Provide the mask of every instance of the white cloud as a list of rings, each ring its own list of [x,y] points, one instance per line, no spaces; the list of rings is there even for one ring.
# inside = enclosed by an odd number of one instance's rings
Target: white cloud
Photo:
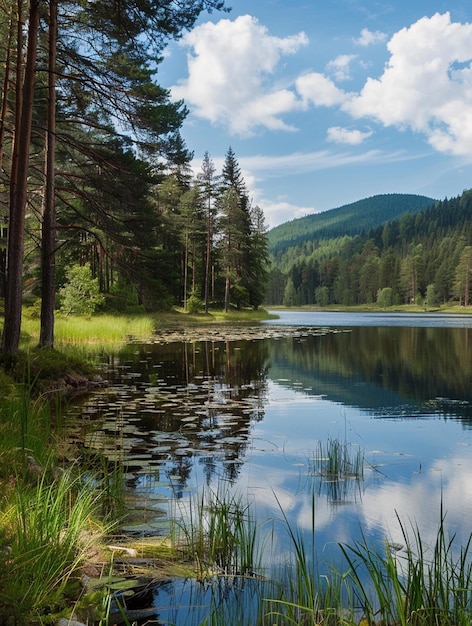
[[[352,145],[357,145],[361,144],[364,140],[368,138],[372,135],[372,131],[363,132],[359,130],[350,130],[345,128],[339,127],[329,127],[327,133],[327,137],[328,141],[336,143],[342,143]]]
[[[369,78],[359,94],[350,96],[342,107],[355,118],[372,117],[384,125],[410,129],[425,134],[430,144],[438,151],[460,155],[471,154],[472,144],[472,24],[451,23],[449,12],[423,18],[412,25],[397,32],[388,43],[388,49],[391,55],[385,71],[379,79]]]
[[[182,45],[189,47],[194,51],[187,56],[189,77],[172,88],[174,98],[183,98],[196,115],[213,123],[227,125],[232,133],[249,134],[258,127],[273,129],[294,130],[291,126],[285,124],[281,116],[300,107],[301,103],[292,91],[270,85],[268,79],[273,75],[282,56],[293,54],[309,41],[303,32],[283,38],[271,36],[266,27],[262,25],[253,16],[243,15],[234,20],[224,19],[215,23],[207,22],[195,28],[182,38]]]
[[[313,72],[299,77],[296,82],[296,88],[305,105],[312,104],[316,106],[326,106],[328,107],[344,103],[347,98],[346,93],[337,87],[331,79],[320,73]]]
[[[289,201],[287,196],[268,197],[263,190],[271,187],[270,180],[282,176],[301,176],[317,172],[348,166],[352,167],[383,163],[385,164],[420,159],[421,155],[405,152],[382,153],[378,150],[369,150],[359,153],[322,150],[310,152],[298,152],[279,155],[270,155],[238,156],[238,161],[252,202],[263,210],[267,227],[272,228],[284,222],[318,212],[332,206],[320,208],[313,205],[296,204]],[[221,172],[224,162],[224,156],[212,157],[217,172]],[[202,159],[195,158],[192,163],[192,168],[195,176],[201,171]]]
[[[282,199],[277,199],[274,201],[264,198],[259,198],[259,200],[253,203],[257,205],[263,210],[266,224],[269,229],[287,221],[299,218],[318,212],[313,206],[299,206]]]
[[[226,126],[232,134],[249,135],[258,129],[293,131],[294,127],[285,120],[286,114],[320,106],[337,108],[355,120],[374,119],[381,125],[423,134],[436,151],[458,155],[470,155],[472,151],[472,24],[451,22],[450,13],[427,16],[394,34],[386,46],[391,57],[380,77],[369,77],[359,92],[349,92],[338,87],[335,82],[349,78],[350,65],[355,55],[341,54],[328,64],[325,73],[314,71],[301,74],[293,84],[279,84],[276,72],[284,56],[294,54],[309,41],[303,32],[283,38],[275,37],[252,16],[244,15],[234,20],[224,19],[216,23],[206,22],[185,35],[181,43],[192,51],[188,55],[188,77],[171,89],[175,98],[184,98],[194,114],[215,124]],[[336,126],[328,130],[328,140],[354,145],[369,136],[356,130],[348,132]],[[364,29],[355,43],[364,46],[383,41],[385,34]]]
[[[380,31],[371,31],[366,28],[362,29],[362,30],[359,38],[353,40],[356,44],[361,46],[366,47],[373,44],[380,43],[386,40],[387,36],[386,34]]]
[[[343,54],[338,56],[327,64],[327,71],[332,74],[337,81],[341,81],[350,79],[350,65],[351,61],[355,59],[356,55]]]
[[[282,155],[269,156],[265,155],[258,155],[247,157],[240,157],[239,162],[245,172],[251,172],[255,179],[277,177],[282,173],[291,174],[303,174],[335,168],[348,165],[363,165],[375,163],[390,163],[421,158],[421,155],[416,155],[406,152],[383,153],[378,150],[368,150],[359,154],[351,152],[338,152],[326,150],[308,152],[298,152]]]

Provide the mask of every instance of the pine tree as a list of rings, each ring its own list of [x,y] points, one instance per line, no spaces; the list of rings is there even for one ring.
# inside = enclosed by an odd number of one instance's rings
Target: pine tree
[[[216,188],[218,181],[216,174],[216,168],[208,152],[205,152],[203,159],[201,171],[197,177],[198,182],[201,188],[201,192],[206,211],[206,240],[205,263],[204,288],[204,311],[208,315],[210,294],[210,275],[212,264],[212,260],[213,240],[215,224],[216,212],[215,204]],[[214,298],[214,293],[211,297]]]
[[[23,260],[25,236],[24,231],[27,197],[34,93],[40,12],[38,0],[30,0],[28,12],[28,34],[26,46],[26,58],[24,64],[24,80],[21,80],[20,53],[17,58],[17,89],[15,138],[10,181],[9,232],[7,258],[7,274],[5,300],[5,315],[1,351],[6,354],[17,354],[19,346],[22,310]],[[21,50],[21,41],[18,41],[18,50]],[[19,0],[19,15],[22,2]]]
[[[250,264],[250,245],[251,229],[250,204],[247,189],[238,163],[233,151],[230,146],[225,157],[219,188],[219,200],[218,205],[222,214],[222,230],[224,234],[225,280],[225,311],[229,308],[230,294],[238,308],[249,304],[249,283],[248,276]]]
[[[187,0],[183,3],[163,3],[159,0],[82,2],[57,3],[53,0],[49,4],[49,49],[57,53],[57,75],[53,59],[49,65],[49,114],[55,104],[55,96],[59,95],[57,118],[38,121],[34,140],[48,162],[43,183],[48,199],[43,211],[43,230],[45,249],[43,253],[43,300],[41,345],[53,345],[53,298],[51,294],[53,284],[55,213],[53,188],[55,179],[53,136],[57,142],[57,151],[62,157],[60,199],[55,199],[91,222],[82,230],[83,237],[95,237],[100,260],[110,258],[114,251],[105,247],[110,239],[115,244],[118,230],[122,245],[125,239],[125,230],[134,218],[121,220],[121,226],[105,231],[105,225],[110,225],[110,206],[114,192],[110,186],[107,207],[102,203],[97,216],[92,216],[93,209],[100,204],[92,192],[94,186],[104,192],[106,187],[90,176],[91,168],[101,176],[106,169],[110,175],[117,161],[104,159],[102,145],[110,146],[114,139],[126,137],[132,142],[134,153],[159,164],[180,157],[184,151],[179,131],[187,112],[182,102],[171,101],[169,92],[155,83],[155,67],[162,59],[162,51],[169,41],[179,37],[184,29],[190,28],[202,11],[225,10],[223,0]],[[43,16],[38,0],[30,0],[27,14],[22,16],[23,0],[18,0],[15,11],[11,2],[0,9],[11,25],[7,39],[8,53],[5,57],[1,114],[0,159],[4,162],[5,136],[9,85],[14,83],[14,114],[10,131],[15,140],[10,173],[8,268],[5,290],[5,321],[2,339],[2,351],[15,354],[18,350],[21,319],[23,260],[27,195],[32,173],[29,163],[33,116],[47,115],[40,99],[34,104],[35,84],[40,79],[45,62],[44,48],[40,49],[41,63],[37,63],[39,23]],[[40,132],[45,126],[49,129],[46,146]],[[53,81],[57,76],[61,82],[54,91]],[[28,24],[28,38],[24,37],[23,24]],[[79,224],[75,223],[67,226],[76,232]],[[59,5],[57,29],[53,23]],[[9,55],[16,46],[14,63]],[[27,52],[25,62],[22,56],[24,47]],[[123,163],[124,150],[118,159]],[[16,75],[10,70],[16,66]],[[97,194],[102,201],[106,196]]]
[[[465,246],[460,257],[459,263],[456,268],[454,285],[455,293],[463,307],[468,307],[470,302],[470,289],[472,273],[472,246]]]
[[[252,226],[250,240],[248,276],[249,303],[256,311],[263,302],[265,297],[270,264],[269,263],[269,256],[267,232],[264,215],[262,209],[257,205],[251,209],[251,222]]]

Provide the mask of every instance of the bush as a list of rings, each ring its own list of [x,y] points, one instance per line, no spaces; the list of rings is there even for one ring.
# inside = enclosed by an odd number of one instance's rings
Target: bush
[[[187,301],[187,306],[186,306],[188,313],[193,314],[197,314],[202,312],[204,305],[203,301],[196,295],[193,292]]]
[[[90,266],[90,263],[82,266],[78,265],[73,265],[66,270],[66,275],[68,282],[59,290],[59,294],[61,301],[60,309],[66,316],[71,314],[91,316],[97,308],[104,303],[104,295],[99,292],[99,288],[98,279],[93,278]]]

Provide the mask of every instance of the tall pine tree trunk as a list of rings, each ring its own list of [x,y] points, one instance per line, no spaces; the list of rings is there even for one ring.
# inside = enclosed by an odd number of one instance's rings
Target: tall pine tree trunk
[[[8,32],[8,40],[6,46],[4,69],[4,79],[2,93],[2,97],[0,117],[0,171],[3,164],[5,132],[6,120],[8,109],[8,100],[10,84],[10,79],[12,60],[12,47],[15,28],[15,20],[11,15]]]
[[[18,354],[21,325],[24,236],[24,227],[27,197],[27,184],[30,152],[32,117],[37,51],[37,47],[39,20],[39,0],[30,0],[27,51],[24,76],[23,90],[19,113],[19,125],[16,129],[14,150],[13,154],[9,217],[9,230],[7,260],[7,275],[5,301],[5,320],[3,332],[1,351],[6,354]],[[16,62],[21,64],[21,55]]]
[[[54,343],[55,278],[56,226],[55,197],[55,155],[56,133],[56,56],[57,34],[57,0],[49,0],[49,37],[48,60],[48,87],[47,120],[45,159],[45,191],[42,222],[41,273],[41,314],[40,337],[39,343],[40,347],[53,347]]]
[[[12,68],[12,56],[13,52],[12,47],[13,46],[16,22],[13,16],[13,7],[11,13],[8,31],[8,39],[6,45],[4,68],[4,79],[2,93],[0,116],[0,172],[3,167],[3,159],[5,152],[5,131],[8,109],[8,100],[10,87]],[[6,283],[6,249],[3,245],[2,239],[6,230],[3,218],[0,218],[0,226],[1,230],[0,235],[0,297],[5,297]]]

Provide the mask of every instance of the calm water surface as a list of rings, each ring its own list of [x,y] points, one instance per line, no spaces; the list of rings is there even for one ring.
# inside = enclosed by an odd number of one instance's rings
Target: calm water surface
[[[276,498],[291,523],[309,534],[312,521],[312,489],[316,492],[316,534],[320,562],[338,562],[340,543],[352,544],[364,534],[373,542],[403,543],[397,515],[407,524],[416,523],[424,540],[435,540],[442,500],[449,529],[465,540],[472,529],[472,317],[462,316],[283,312],[279,319],[262,325],[266,335],[250,339],[134,344],[104,360],[103,369],[111,384],[71,411],[70,421],[82,432],[85,427],[89,446],[108,451],[110,458],[126,458],[128,488],[147,504],[130,517],[128,531],[140,535],[166,532],[170,515],[183,510],[193,495],[206,485],[216,487],[223,481],[252,501],[260,519],[276,529],[278,548],[272,559],[284,560],[289,547],[285,530],[273,520],[281,517]],[[312,474],[319,444],[335,438],[364,453],[365,463],[363,480],[351,478],[333,483]],[[178,596],[175,585],[168,592]],[[156,604],[163,605],[162,592]]]

